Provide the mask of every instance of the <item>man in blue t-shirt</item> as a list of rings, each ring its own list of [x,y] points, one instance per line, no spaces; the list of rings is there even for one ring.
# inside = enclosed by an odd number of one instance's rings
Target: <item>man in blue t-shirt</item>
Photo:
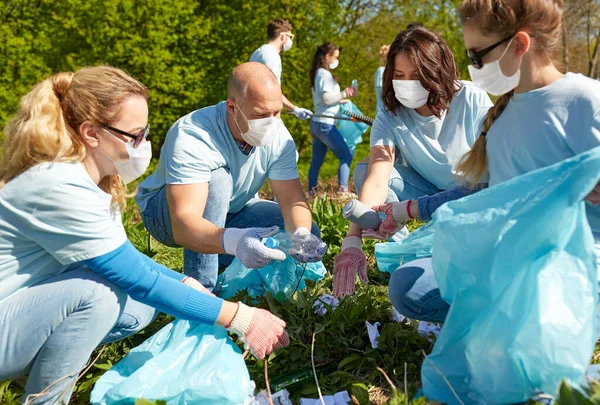
[[[280,55],[282,51],[288,51],[292,46],[294,36],[291,31],[292,27],[291,23],[286,20],[278,19],[273,19],[268,23],[267,32],[268,42],[254,51],[249,60],[251,62],[258,62],[267,66],[277,78],[278,82],[281,83],[282,63]],[[302,120],[308,119],[312,114],[311,110],[294,106],[283,94],[283,106],[294,114],[298,118]]]
[[[207,288],[212,289],[216,283],[218,267],[229,265],[234,254],[248,268],[264,267],[270,260],[283,260],[286,256],[280,251],[266,248],[259,240],[277,232],[276,227],[284,228],[298,240],[314,238],[307,229],[319,236],[318,228],[312,223],[311,214],[298,176],[294,141],[281,120],[282,96],[278,81],[267,67],[259,63],[249,62],[236,67],[229,78],[227,100],[216,105],[197,110],[179,119],[168,131],[156,171],[140,184],[137,198],[144,224],[153,237],[165,245],[184,248],[184,273],[197,279]],[[278,203],[254,197],[268,179]],[[320,260],[319,256],[294,256],[301,261]],[[239,241],[245,238],[257,241],[244,244],[241,249]]]

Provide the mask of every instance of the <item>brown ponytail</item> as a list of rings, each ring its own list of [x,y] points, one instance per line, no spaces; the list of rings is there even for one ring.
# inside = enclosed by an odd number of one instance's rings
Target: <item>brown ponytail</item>
[[[500,96],[494,106],[488,112],[484,121],[481,135],[473,145],[471,150],[466,154],[462,158],[458,164],[456,170],[457,176],[466,180],[468,187],[473,188],[482,181],[482,179],[487,173],[486,136],[495,120],[499,118],[508,104],[515,91],[510,92]]]

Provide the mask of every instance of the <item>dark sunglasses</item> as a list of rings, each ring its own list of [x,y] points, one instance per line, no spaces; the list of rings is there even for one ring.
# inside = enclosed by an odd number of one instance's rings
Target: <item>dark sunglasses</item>
[[[146,127],[136,134],[132,134],[116,128],[109,126],[105,124],[101,124],[102,127],[106,129],[127,137],[134,139],[133,146],[135,149],[147,138],[150,128],[149,123]]]
[[[483,66],[482,58],[497,47],[505,42],[510,40],[515,36],[512,34],[484,49],[475,52],[467,49],[466,54],[467,58],[470,60],[471,64],[475,66],[476,68],[481,69]]]

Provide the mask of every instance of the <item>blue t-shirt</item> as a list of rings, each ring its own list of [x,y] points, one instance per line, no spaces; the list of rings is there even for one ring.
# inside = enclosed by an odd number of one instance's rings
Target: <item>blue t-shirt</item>
[[[336,116],[340,109],[340,104],[336,103],[328,106],[323,101],[323,95],[325,92],[336,93],[340,93],[340,85],[335,81],[331,72],[323,68],[319,68],[315,75],[315,83],[312,89],[312,96],[315,109],[315,114],[320,115]],[[314,121],[333,125],[336,121],[332,118],[328,118],[316,117],[312,120]]]
[[[139,192],[136,198],[142,212],[146,209],[147,200],[167,184],[197,184],[210,182],[212,171],[221,168],[226,168],[231,173],[233,181],[233,191],[228,212],[238,212],[260,189],[267,179],[276,180],[290,180],[298,178],[295,143],[284,125],[280,125],[283,131],[268,145],[256,147],[247,155],[240,150],[228,127],[225,101],[216,105],[197,110],[179,119],[169,130],[161,150],[158,166],[155,172],[139,185]]]
[[[383,107],[381,106],[383,105],[381,93],[382,93],[383,79],[384,72],[385,70],[385,66],[384,66],[377,68],[374,78],[374,84],[376,96],[376,110],[378,110]]]
[[[273,72],[277,79],[279,83],[281,83],[282,63],[280,55],[272,45],[265,44],[254,51],[249,60],[251,62],[257,62],[261,63],[265,65]]]
[[[552,165],[600,145],[600,82],[579,74],[567,73],[564,77],[540,89],[514,95],[499,118],[492,125],[487,136],[486,147],[491,186],[537,169]],[[600,244],[600,207],[587,204],[587,214],[596,242]]]
[[[62,273],[77,263],[109,253],[123,245],[127,240],[119,212],[111,210],[111,197],[97,186],[80,163],[64,163],[41,163],[25,171],[0,188],[0,301],[23,289],[43,281],[48,278]]]
[[[483,121],[488,110],[493,105],[489,97],[486,93],[469,82],[463,82],[463,86],[454,97],[447,111],[443,113],[441,119],[434,116],[426,117],[420,115],[414,109],[406,108],[402,106],[393,113],[383,108],[378,111],[371,133],[371,147],[380,146],[394,146],[398,147],[407,163],[426,179],[440,190],[445,190],[455,187],[455,167],[465,153],[467,153],[480,134]]]

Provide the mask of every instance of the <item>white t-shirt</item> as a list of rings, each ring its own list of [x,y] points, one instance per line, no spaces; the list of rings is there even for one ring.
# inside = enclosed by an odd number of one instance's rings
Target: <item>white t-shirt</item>
[[[336,93],[340,93],[340,87],[338,83],[336,83],[331,72],[326,69],[319,68],[315,75],[315,83],[312,92],[313,103],[315,107],[315,114],[320,115],[336,116],[340,109],[340,104],[338,103],[328,106],[323,103],[323,93],[327,92]],[[333,118],[328,118],[314,117],[313,121],[334,125],[335,121]]]
[[[280,55],[272,45],[265,44],[254,51],[249,60],[251,62],[257,62],[261,63],[265,65],[273,72],[280,84],[281,84],[282,67],[282,63]]]
[[[411,167],[439,189],[444,190],[455,187],[455,167],[464,154],[468,152],[481,132],[483,120],[492,103],[488,95],[470,82],[463,82],[463,87],[453,98],[449,107],[440,119],[434,116],[426,117],[420,115],[413,109],[402,107],[398,108],[394,113],[382,108],[378,111],[371,133],[371,147],[380,146],[395,146],[399,148],[403,156]]]
[[[209,183],[212,171],[221,168],[227,168],[232,175],[233,183],[233,193],[228,212],[238,212],[260,189],[267,179],[278,180],[290,180],[298,178],[295,143],[284,125],[281,125],[282,131],[270,144],[254,148],[249,155],[242,153],[228,127],[225,101],[221,103],[195,111],[179,119],[168,132],[162,148],[157,170],[139,185],[139,192],[136,198],[142,212],[146,209],[147,200],[167,184],[188,184]]]
[[[0,189],[0,301],[25,288],[41,282],[50,277],[60,274],[79,262],[109,253],[124,244],[127,239],[119,213],[111,211],[111,196],[100,189],[93,181],[80,163],[41,163],[29,169],[13,179]]]

